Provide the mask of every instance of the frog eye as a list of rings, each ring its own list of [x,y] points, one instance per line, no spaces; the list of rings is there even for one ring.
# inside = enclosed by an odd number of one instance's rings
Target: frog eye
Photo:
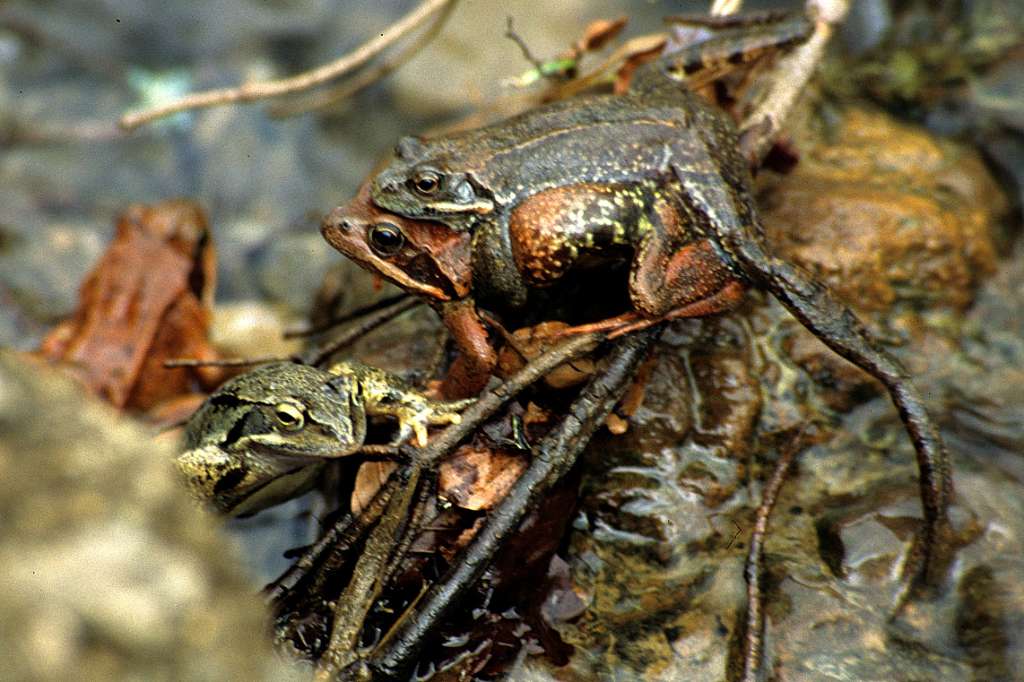
[[[405,238],[401,230],[396,226],[390,223],[378,223],[369,229],[368,237],[371,246],[376,253],[383,257],[391,256],[398,252],[404,244]]]
[[[280,403],[274,409],[275,416],[280,426],[287,430],[297,430],[303,427],[304,423],[304,416],[302,410],[292,403]]]
[[[423,196],[430,196],[436,193],[441,187],[441,176],[436,171],[426,170],[415,174],[412,179],[412,185],[415,192]]]

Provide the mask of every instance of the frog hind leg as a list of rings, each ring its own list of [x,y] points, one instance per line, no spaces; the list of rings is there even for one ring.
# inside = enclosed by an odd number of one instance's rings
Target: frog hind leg
[[[635,311],[587,324],[572,327],[559,331],[558,336],[583,333],[608,332],[612,338],[648,327],[665,320],[694,317],[703,317],[731,310],[743,299],[744,287],[734,277],[708,240],[702,240],[672,251],[668,234],[660,229],[670,219],[674,221],[674,214],[663,208],[661,225],[647,234],[638,248],[631,270],[629,284],[631,300]],[[669,224],[674,230],[675,222]]]
[[[948,519],[948,509],[953,493],[948,452],[939,433],[910,377],[897,360],[877,344],[859,319],[824,286],[790,263],[766,253],[757,239],[749,236],[727,235],[725,240],[728,252],[753,282],[773,295],[809,330],[835,352],[881,381],[891,396],[916,450],[924,524],[905,566],[905,574],[913,579],[915,586],[936,587],[942,583],[949,567],[957,543]]]
[[[634,309],[648,318],[659,318],[676,309],[687,307],[694,312],[674,317],[707,315],[728,310],[736,305],[730,296],[723,300],[716,295],[736,280],[734,276],[709,240],[703,239],[675,249],[669,235],[678,230],[678,219],[673,209],[662,207],[658,211],[666,230],[655,229],[648,233],[640,243],[632,264],[629,280],[629,293]],[[703,301],[707,302],[703,306],[695,305]]]
[[[799,11],[736,15],[698,20],[691,16],[680,18],[680,23],[705,29],[709,36],[639,69],[632,90],[640,92],[670,87],[665,78],[673,82],[684,81],[690,90],[697,90],[740,68],[763,60],[806,41],[813,32],[814,23],[804,11]]]
[[[608,334],[609,339],[614,339],[629,333],[635,332],[665,321],[677,319],[703,317],[728,311],[734,308],[744,299],[745,287],[737,281],[728,283],[721,289],[702,299],[674,308],[663,314],[655,317],[647,317],[636,312],[630,312],[596,322],[565,328],[553,335],[555,338],[578,334],[602,332]]]

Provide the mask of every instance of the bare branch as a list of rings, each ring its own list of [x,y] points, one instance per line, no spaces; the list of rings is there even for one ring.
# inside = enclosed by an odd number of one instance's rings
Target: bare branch
[[[433,22],[418,38],[400,51],[385,59],[374,67],[323,92],[315,93],[306,98],[296,102],[284,101],[271,106],[269,112],[272,117],[282,118],[323,109],[349,98],[394,72],[419,52],[436,37],[447,20],[455,6],[456,2],[449,2],[437,15]]]
[[[457,0],[425,0],[422,4],[379,35],[339,59],[307,72],[288,78],[270,81],[254,81],[237,87],[219,89],[195,93],[165,104],[126,114],[119,121],[120,128],[131,130],[150,122],[179,112],[228,104],[250,102],[301,92],[327,83],[363,65],[420,25],[433,14],[452,5]]]

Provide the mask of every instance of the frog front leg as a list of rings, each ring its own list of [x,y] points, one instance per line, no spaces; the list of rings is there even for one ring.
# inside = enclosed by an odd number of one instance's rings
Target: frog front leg
[[[428,440],[427,427],[433,425],[458,424],[461,420],[460,411],[473,403],[474,399],[451,401],[432,400],[397,377],[379,369],[354,363],[342,363],[355,368],[355,374],[365,406],[366,414],[373,416],[389,416],[398,420],[399,428],[393,444],[401,444],[413,437],[419,447],[425,446]]]
[[[458,399],[478,395],[486,386],[497,363],[497,354],[489,338],[488,332],[480,318],[474,299],[463,299],[439,304],[435,306],[445,325],[454,340],[458,353],[441,387],[441,394],[447,399]]]
[[[461,422],[460,411],[473,403],[476,399],[468,399],[460,401],[433,401],[421,396],[409,396],[403,399],[400,403],[376,405],[373,413],[392,416],[399,422],[398,434],[393,441],[395,445],[403,443],[413,437],[417,446],[424,447],[428,440],[427,426],[457,424]]]

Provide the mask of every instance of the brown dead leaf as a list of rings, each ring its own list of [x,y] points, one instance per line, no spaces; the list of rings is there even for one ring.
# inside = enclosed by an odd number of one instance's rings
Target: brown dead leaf
[[[626,15],[615,19],[601,19],[591,22],[585,29],[582,37],[576,42],[574,49],[580,54],[601,49],[609,42],[619,35],[628,22]]]
[[[528,429],[532,426],[538,424],[545,425],[551,422],[554,416],[551,412],[542,408],[530,400],[522,417],[523,424],[524,428]]]
[[[391,473],[396,469],[397,463],[382,461],[367,461],[360,466],[357,473],[350,502],[351,512],[356,515],[360,514],[367,506],[377,492],[386,482]]]
[[[441,464],[439,475],[439,487],[442,495],[458,507],[475,511],[490,509],[504,498],[515,482],[527,467],[527,462],[522,456],[499,449],[491,450],[468,445],[458,450]]]
[[[631,385],[612,413],[606,418],[605,425],[612,434],[621,435],[628,431],[630,419],[643,402],[649,380],[657,363],[656,359],[652,357],[647,359],[639,368]]]
[[[652,61],[660,56],[665,46],[666,38],[663,34],[654,36],[643,36],[628,42],[623,46],[621,58],[622,62],[617,71],[613,90],[617,94],[622,94],[627,91],[633,75],[637,68],[643,64]]]
[[[204,214],[195,204],[182,200],[172,200],[149,206],[132,205],[119,217],[113,242],[80,287],[79,304],[74,316],[56,326],[43,341],[38,352],[49,360],[65,364],[87,387],[120,409],[146,410],[167,399],[194,391],[198,382],[208,386],[216,384],[223,374],[219,369],[164,369],[164,360],[176,357],[215,358],[215,352],[206,340],[215,279],[215,258]]]
[[[511,339],[501,350],[498,361],[498,370],[501,376],[507,378],[523,367],[527,361],[537,357],[564,338],[557,335],[569,326],[565,322],[549,321],[530,327],[517,330],[512,334]],[[559,389],[577,385],[585,381],[593,374],[595,367],[593,359],[584,357],[561,365],[547,374],[544,380],[546,384],[552,388]]]

